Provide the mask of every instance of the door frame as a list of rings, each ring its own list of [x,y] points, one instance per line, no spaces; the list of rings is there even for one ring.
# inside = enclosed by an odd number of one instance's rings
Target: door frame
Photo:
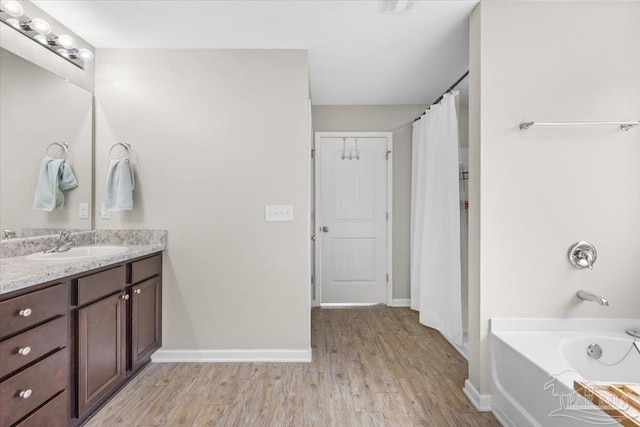
[[[315,192],[315,226],[313,236],[320,236],[318,227],[322,222],[320,203],[320,149],[320,138],[344,137],[355,138],[369,138],[374,137],[387,139],[386,186],[387,195],[386,206],[388,217],[386,227],[386,256],[387,282],[387,298],[386,305],[393,306],[393,132],[315,132],[314,145],[316,155],[314,156],[315,164],[315,182],[314,186]],[[322,303],[322,238],[315,238],[315,269],[314,273],[315,285],[314,305],[319,307]]]

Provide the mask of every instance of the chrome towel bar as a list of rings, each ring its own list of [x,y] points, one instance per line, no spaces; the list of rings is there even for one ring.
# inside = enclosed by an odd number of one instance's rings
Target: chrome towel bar
[[[528,122],[524,122],[520,123],[519,127],[521,131],[525,131],[534,126],[589,126],[593,125],[600,126],[620,126],[621,131],[627,131],[636,126],[640,125],[640,121],[614,122],[539,122],[532,121]]]

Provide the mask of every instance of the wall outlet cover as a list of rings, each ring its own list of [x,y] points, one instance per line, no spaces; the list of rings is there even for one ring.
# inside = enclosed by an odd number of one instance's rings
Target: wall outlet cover
[[[79,206],[79,218],[82,219],[88,219],[89,217],[89,204],[87,203],[80,203]]]
[[[102,203],[101,206],[101,219],[110,219],[111,217],[111,213],[110,211],[106,209],[106,207],[104,203]]]

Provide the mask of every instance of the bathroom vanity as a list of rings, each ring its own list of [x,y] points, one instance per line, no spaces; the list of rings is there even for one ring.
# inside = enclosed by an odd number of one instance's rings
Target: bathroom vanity
[[[161,344],[162,264],[162,251],[151,244],[116,257],[121,261],[109,263],[97,262],[49,264],[41,262],[29,264],[23,257],[3,261],[3,274],[14,276],[21,267],[36,269],[27,280],[34,281],[38,269],[48,270],[53,269],[69,271],[69,275],[55,279],[22,286],[9,292],[4,286],[0,298],[0,427],[19,426],[77,426],[85,421],[149,362],[152,354]]]

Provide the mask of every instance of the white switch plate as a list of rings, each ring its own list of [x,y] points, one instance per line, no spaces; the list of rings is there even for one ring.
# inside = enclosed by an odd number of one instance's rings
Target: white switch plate
[[[287,221],[293,221],[293,205],[265,205],[265,221],[271,222],[274,221],[280,222]]]
[[[101,206],[101,218],[104,219],[110,219],[111,217],[111,212],[107,210],[104,203],[102,203]]]
[[[88,219],[89,217],[89,204],[87,203],[80,203],[79,206],[79,218],[82,219]]]

